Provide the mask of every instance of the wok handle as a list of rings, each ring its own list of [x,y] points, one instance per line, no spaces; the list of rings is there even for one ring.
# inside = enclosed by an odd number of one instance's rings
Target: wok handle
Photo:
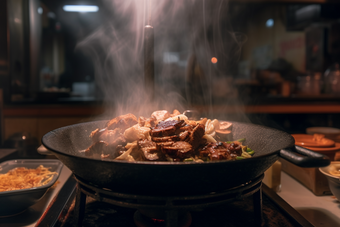
[[[280,150],[280,156],[290,162],[300,167],[312,168],[313,167],[322,167],[327,166],[330,164],[330,160],[328,156],[321,154],[299,146],[296,146],[291,148],[287,148]]]

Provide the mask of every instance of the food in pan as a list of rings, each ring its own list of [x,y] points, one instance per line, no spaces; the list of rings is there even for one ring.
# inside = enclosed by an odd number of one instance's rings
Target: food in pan
[[[92,145],[83,151],[87,157],[111,160],[144,161],[196,162],[222,160],[232,160],[250,158],[255,152],[241,143],[245,140],[241,140],[234,141],[230,139],[231,134],[232,124],[228,122],[221,122],[216,119],[212,120],[204,118],[197,121],[193,120],[189,120],[187,116],[174,109],[172,115],[168,111],[163,110],[153,112],[149,118],[141,117],[138,118],[132,114],[121,115],[107,122],[104,128],[95,130],[91,133]]]
[[[34,169],[28,169],[24,167],[18,167],[13,169],[9,171],[5,174],[0,174],[0,192],[32,188],[37,187],[48,184],[57,173],[56,172],[52,172],[47,168],[42,165],[41,165]]]

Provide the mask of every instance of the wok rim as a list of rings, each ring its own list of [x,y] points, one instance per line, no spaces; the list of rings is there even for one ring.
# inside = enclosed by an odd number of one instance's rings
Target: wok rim
[[[260,160],[271,156],[276,155],[279,157],[280,151],[282,149],[288,148],[289,147],[284,147],[279,150],[274,151],[264,154],[253,157],[240,160],[223,160],[219,161],[197,162],[178,162],[156,161],[138,161],[132,162],[121,160],[108,160],[96,159],[82,156],[74,155],[64,152],[59,151],[52,148],[47,145],[46,140],[50,137],[55,135],[58,131],[69,128],[73,127],[77,127],[79,125],[94,124],[97,122],[106,122],[109,120],[100,120],[96,121],[92,121],[74,124],[58,128],[51,131],[47,133],[42,137],[41,141],[44,146],[49,150],[55,153],[73,158],[79,158],[85,160],[95,161],[107,163],[114,163],[119,165],[123,165],[127,164],[132,165],[144,165],[165,166],[169,166],[178,165],[182,166],[187,165],[212,165],[229,163],[234,162],[251,162],[256,160]],[[233,121],[227,121],[229,122],[255,126],[275,131],[286,134],[292,141],[292,146],[294,146],[294,139],[289,133],[270,127],[257,124],[241,122]]]

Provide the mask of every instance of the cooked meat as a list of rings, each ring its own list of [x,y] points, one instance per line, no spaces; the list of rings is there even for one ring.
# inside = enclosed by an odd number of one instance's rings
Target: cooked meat
[[[194,152],[194,148],[193,145],[197,147],[200,145],[200,141],[202,141],[202,137],[204,134],[204,125],[194,127],[190,125],[185,125],[185,120],[169,120],[160,122],[150,131],[152,141],[156,142],[157,146],[161,148],[162,152],[175,160],[182,160],[192,156]]]
[[[98,158],[98,155],[102,155],[102,158],[114,158],[118,156],[119,154],[119,149],[116,149],[120,146],[125,146],[127,142],[123,135],[121,133],[121,129],[117,128],[113,130],[109,130],[105,128],[101,130],[95,130],[91,133],[90,137],[92,138],[93,143],[90,147],[85,150],[85,155],[93,157]]]
[[[183,127],[185,124],[184,120],[167,120],[169,121],[165,121],[159,122],[155,128],[165,128],[170,126],[174,126],[177,129]]]
[[[109,153],[114,155],[115,156],[119,154],[116,154],[116,151],[119,146],[124,146],[128,143],[127,142],[124,136],[120,136],[116,138],[108,143],[107,148],[103,150],[103,154],[107,154]]]
[[[191,132],[194,128],[196,125],[195,126],[189,125],[185,125],[181,127],[176,130],[175,134],[180,134],[182,132],[187,131]]]
[[[166,146],[170,146],[175,142],[173,141],[169,141],[165,142],[158,142],[156,143],[159,150],[161,150],[161,147]]]
[[[100,141],[99,137],[108,130],[106,129],[108,128],[105,128],[101,129],[97,129],[91,132],[90,137],[91,138],[93,143],[99,142]]]
[[[146,139],[142,139],[144,140],[139,140],[138,143],[138,147],[139,145],[140,149],[144,150],[148,150],[150,153],[154,153],[158,151],[158,149],[156,143],[148,140]]]
[[[241,156],[242,154],[242,148],[241,143],[233,142],[234,143],[227,144],[228,148],[231,153],[231,154],[235,154],[237,156]]]
[[[180,140],[179,136],[177,135],[175,135],[173,136],[156,137],[152,137],[152,141],[159,143],[159,142],[163,142],[176,141]]]
[[[130,114],[122,115],[107,122],[104,129],[96,129],[91,134],[92,144],[88,149],[80,151],[87,155],[96,158],[135,161],[141,160],[156,161],[188,161],[201,162],[209,160],[232,160],[239,156],[245,157],[251,157],[250,152],[247,156],[246,153],[242,154],[242,143],[235,141],[230,144],[216,141],[231,141],[232,133],[231,134],[232,123],[204,118],[198,121],[193,120],[189,120],[185,114],[181,114],[178,110],[174,110],[172,114],[165,110],[160,110],[152,113],[151,117],[147,118],[140,116],[137,121],[136,115]]]
[[[153,128],[150,133],[152,137],[156,137],[169,136],[174,135],[177,129],[183,127],[185,123],[183,120],[177,121],[179,120],[171,120],[167,121],[162,121],[157,124],[156,127]]]
[[[172,111],[174,112],[171,114],[171,117],[176,116],[182,114],[176,109]]]
[[[163,153],[168,155],[172,158],[177,159],[184,159],[189,157],[192,156],[193,152],[192,146],[187,142],[181,141],[179,141],[174,143],[170,146],[162,146],[162,151]]]
[[[144,127],[155,127],[157,121],[156,118],[152,117],[149,118],[141,117],[138,120],[138,122],[139,126]]]
[[[84,151],[85,155],[85,156],[90,157],[100,157],[100,156],[102,153],[105,148],[106,150],[106,148],[108,144],[106,142],[102,141],[97,141],[99,142],[94,143]]]
[[[141,151],[143,152],[145,159],[151,161],[164,160],[164,156],[161,152],[160,147],[154,142],[144,139],[145,140],[140,140],[138,141],[138,145]]]
[[[119,156],[125,152],[126,150],[124,146],[122,145],[112,146],[108,145],[103,151],[103,153],[101,155],[101,159],[111,159],[111,160]]]
[[[107,128],[110,129],[120,128],[123,131],[128,128],[138,123],[136,116],[130,113],[128,114],[119,116],[111,120],[107,123]]]
[[[212,160],[228,160],[235,159],[237,155],[238,156],[241,156],[242,152],[242,148],[241,148],[240,144],[233,143],[229,144],[224,142],[218,142],[216,143],[210,143],[200,150],[200,155],[204,157],[208,157]]]
[[[198,148],[200,146],[202,139],[202,138],[205,133],[205,126],[201,124],[198,124],[193,130],[190,135],[189,137],[189,141],[188,141],[192,146],[194,150]]]
[[[150,131],[150,135],[153,137],[156,137],[169,136],[174,134],[176,130],[176,127],[172,126],[168,126],[170,127],[162,128],[156,128]]]
[[[117,128],[113,130],[106,130],[102,132],[101,131],[99,136],[97,136],[98,141],[103,141],[108,143],[109,144],[113,143],[118,137],[122,136],[121,131],[119,128]]]
[[[207,155],[210,159],[211,160],[231,160],[232,158],[230,155],[230,153],[224,143],[209,143],[208,145],[203,148],[200,152],[200,155],[207,157]]]
[[[179,135],[179,140],[181,141],[185,141],[189,138],[190,134],[190,132],[188,131],[183,131],[185,132],[181,132]]]

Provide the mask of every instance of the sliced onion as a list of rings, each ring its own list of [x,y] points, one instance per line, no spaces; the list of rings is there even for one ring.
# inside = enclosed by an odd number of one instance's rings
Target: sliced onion
[[[125,130],[124,135],[124,136],[129,142],[138,140],[139,139],[143,139],[147,138],[149,134],[150,128],[144,127],[140,127],[139,124],[137,124]]]
[[[209,119],[208,119],[205,125],[205,134],[209,134],[213,132],[214,130],[214,126],[215,125],[211,124],[211,120]]]
[[[131,143],[130,148],[125,152],[121,155],[114,159],[117,160],[121,160],[134,161],[134,159],[130,154],[133,150],[136,146],[137,148],[137,141],[133,142],[135,143]]]
[[[208,135],[214,137],[215,137],[216,133],[214,130],[212,133],[206,135]]]
[[[215,125],[214,126],[215,131],[217,129],[219,129],[220,124],[218,120],[216,119],[215,119],[211,121],[211,124]]]
[[[206,139],[208,141],[206,142],[211,142],[216,143],[217,142],[212,136],[205,134],[202,138]]]
[[[177,115],[169,118],[164,121],[173,120],[184,120],[185,122],[189,122],[188,117],[186,115],[183,114]]]

